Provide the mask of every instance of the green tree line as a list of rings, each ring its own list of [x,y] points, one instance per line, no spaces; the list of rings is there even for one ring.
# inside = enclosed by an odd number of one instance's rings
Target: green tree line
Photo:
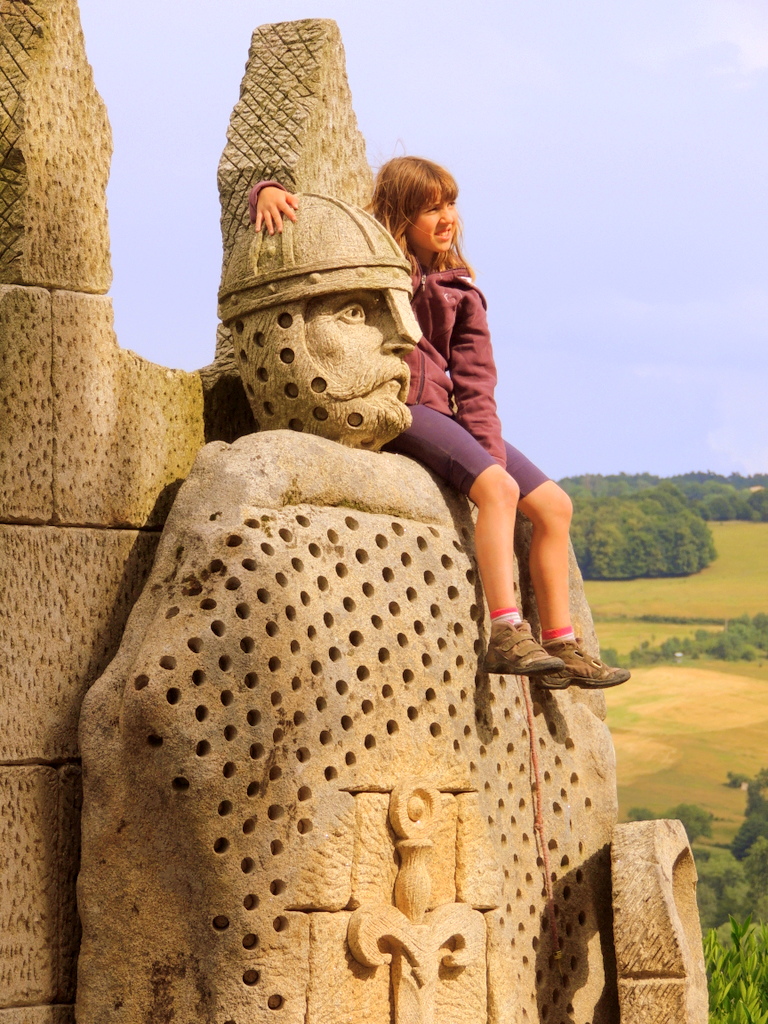
[[[768,614],[759,613],[751,618],[747,614],[724,621],[722,631],[698,629],[692,637],[681,638],[674,636],[653,647],[647,640],[638,647],[632,649],[626,657],[619,656],[615,650],[607,648],[603,650],[603,656],[609,663],[632,667],[675,661],[679,654],[692,659],[704,658],[729,661],[753,661],[757,659],[768,657]]]
[[[768,474],[759,474],[745,477],[735,473],[727,477],[712,473],[697,472],[662,478],[649,474],[584,475],[565,478],[559,482],[578,506],[584,499],[623,498],[652,489],[665,482],[674,485],[685,498],[690,508],[704,520],[725,520],[768,521]]]
[[[705,522],[691,508],[683,493],[674,484],[663,482],[657,486],[640,489],[622,496],[594,496],[584,493],[574,495],[574,514],[571,535],[577,560],[585,579],[615,580],[643,577],[684,576],[700,571],[716,557],[713,538]]]

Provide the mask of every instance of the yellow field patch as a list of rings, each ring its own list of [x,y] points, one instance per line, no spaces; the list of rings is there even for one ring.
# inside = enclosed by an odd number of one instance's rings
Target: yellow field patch
[[[614,721],[629,724],[635,729],[668,736],[673,733],[711,732],[732,729],[768,720],[768,685],[740,675],[675,665],[635,669],[630,682],[624,685],[621,692],[613,692],[608,698]]]
[[[654,765],[654,771],[666,771],[675,765],[681,758],[681,752],[674,746],[638,732],[619,730],[611,730],[617,757],[617,772],[622,784],[629,784],[648,772],[648,765]]]
[[[766,670],[754,665],[735,666],[738,671],[727,671],[728,663],[710,663],[713,667],[663,666],[635,669],[630,682],[607,692],[608,722],[616,748],[620,814],[624,818],[630,806],[646,806],[658,815],[680,802],[699,804],[715,815],[714,841],[729,842],[739,825],[744,812],[745,794],[724,785],[729,771],[753,775],[768,763],[768,680],[754,677]]]

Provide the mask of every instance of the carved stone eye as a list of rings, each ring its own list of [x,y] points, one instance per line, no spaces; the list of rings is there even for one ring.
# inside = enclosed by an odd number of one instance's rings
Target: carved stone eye
[[[361,324],[365,322],[366,316],[364,308],[358,302],[345,307],[338,315],[338,318],[350,324]]]

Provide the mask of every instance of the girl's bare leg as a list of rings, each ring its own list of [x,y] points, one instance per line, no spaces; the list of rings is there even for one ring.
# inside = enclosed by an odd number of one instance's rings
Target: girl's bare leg
[[[518,485],[501,466],[491,466],[482,472],[476,479],[469,492],[469,498],[477,506],[478,512],[475,530],[475,544],[477,561],[489,610],[516,607],[513,566],[514,556],[514,536],[519,490]]]
[[[572,514],[572,504],[567,494],[553,481],[546,481],[519,501],[520,510],[532,521],[533,529],[529,560],[529,569],[537,603],[542,629],[557,629],[570,624],[568,569],[568,547],[569,531]]]

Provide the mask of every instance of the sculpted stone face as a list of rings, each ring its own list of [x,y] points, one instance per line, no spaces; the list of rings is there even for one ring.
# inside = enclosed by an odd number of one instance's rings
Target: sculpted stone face
[[[283,236],[246,235],[235,248],[221,291],[221,317],[232,330],[238,364],[259,429],[290,429],[320,435],[353,447],[376,450],[410,425],[410,413],[405,405],[410,377],[404,357],[418,341],[421,334],[410,307],[410,277],[408,265],[392,239],[376,221],[363,212],[323,197],[304,195],[296,224],[286,223]]]
[[[261,429],[287,428],[323,436],[356,447],[376,449],[410,425],[410,415],[405,403],[410,377],[403,357],[417,340],[409,322],[410,310],[406,292],[365,290],[327,295],[249,315],[234,323],[238,364],[257,423]]]

